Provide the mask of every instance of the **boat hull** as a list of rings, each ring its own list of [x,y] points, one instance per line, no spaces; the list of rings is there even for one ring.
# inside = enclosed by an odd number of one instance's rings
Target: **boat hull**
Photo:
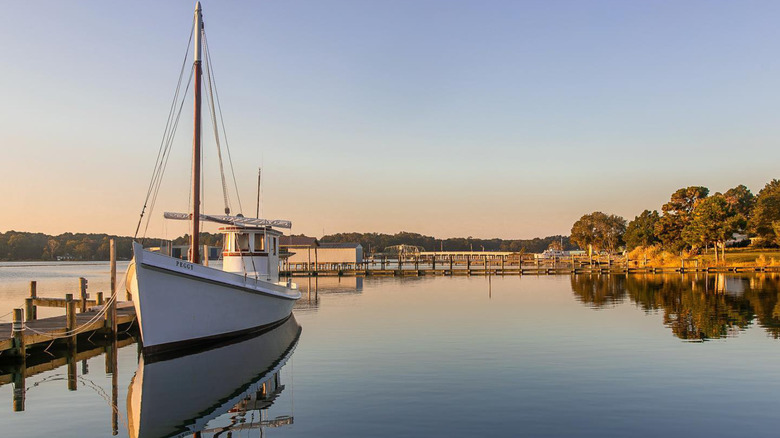
[[[134,274],[128,281],[140,327],[144,353],[151,354],[190,348],[199,343],[206,343],[270,328],[290,315],[295,301],[301,296],[298,291],[285,286],[182,261],[174,258],[143,250],[140,244],[134,243]]]

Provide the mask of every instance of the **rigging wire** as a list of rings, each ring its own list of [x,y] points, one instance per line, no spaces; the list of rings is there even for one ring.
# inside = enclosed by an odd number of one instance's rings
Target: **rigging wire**
[[[137,238],[144,216],[151,193],[152,193],[155,182],[158,179],[156,175],[160,172],[161,160],[161,156],[164,156],[164,151],[168,149],[166,145],[166,136],[172,121],[176,104],[180,91],[181,83],[194,33],[195,25],[195,19],[193,19],[191,30],[188,40],[188,42],[178,80],[176,90],[173,97],[161,143],[159,148],[155,165],[142,209],[134,236],[134,239]],[[148,218],[147,220],[147,229],[148,227]]]
[[[239,205],[239,213],[243,213],[243,209],[242,206],[233,164],[224,122],[223,114],[220,101],[215,77],[213,71],[208,41],[204,31],[203,39],[206,57],[211,70],[210,75],[214,84],[214,94],[219,114],[220,122],[225,143],[225,147],[228,155],[228,159],[235,189],[237,201]]]
[[[187,86],[181,100],[181,103],[173,126],[170,133],[168,135],[168,139],[166,143],[166,150],[163,164],[155,182],[155,188],[149,210],[153,211],[161,186],[163,176],[169,159],[171,154],[170,153],[171,147],[177,130],[181,115],[189,88],[192,81],[192,77],[194,73],[194,66],[191,71]],[[150,223],[150,219],[148,216],[144,232],[144,237],[145,237]]]
[[[211,64],[207,55],[206,59],[206,67],[205,71],[206,75],[207,91],[206,96],[207,104],[209,108],[209,114],[211,118],[213,131],[215,138],[222,188],[224,205],[225,207],[225,214],[230,215],[230,205],[226,182],[223,163],[220,140],[219,132],[214,104],[213,87],[213,82],[211,74]]]

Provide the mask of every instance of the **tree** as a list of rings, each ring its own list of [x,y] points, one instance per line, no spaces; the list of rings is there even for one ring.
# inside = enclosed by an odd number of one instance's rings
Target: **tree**
[[[696,201],[706,198],[709,193],[709,189],[701,186],[692,186],[679,189],[671,195],[670,201],[662,206],[663,215],[660,217],[655,226],[655,234],[665,248],[674,251],[680,251],[686,247],[686,243],[682,237],[682,231],[687,226],[691,219],[691,214],[694,208]]]
[[[754,207],[750,219],[750,230],[758,236],[780,245],[780,243],[775,232],[775,227],[774,223],[780,221],[780,180],[774,179],[760,191],[756,197]]]
[[[660,218],[659,213],[655,210],[651,211],[645,210],[638,216],[628,224],[624,237],[627,249],[631,250],[639,246],[650,246],[658,242],[658,239],[655,235],[655,227]]]
[[[682,234],[685,241],[693,247],[712,244],[716,246],[716,262],[718,259],[717,247],[725,248],[725,242],[732,238],[733,234],[745,227],[745,219],[727,199],[724,195],[718,193],[710,197],[697,201],[691,220],[684,229]]]
[[[608,215],[602,212],[592,212],[594,213],[584,215],[577,221],[573,224],[570,239],[582,249],[590,247],[597,251],[606,250],[613,253],[621,243],[626,229],[626,222],[622,217],[614,215]]]
[[[755,197],[749,189],[744,185],[739,185],[726,191],[723,195],[728,203],[732,206],[736,213],[741,215],[746,221],[749,220],[755,203]]]

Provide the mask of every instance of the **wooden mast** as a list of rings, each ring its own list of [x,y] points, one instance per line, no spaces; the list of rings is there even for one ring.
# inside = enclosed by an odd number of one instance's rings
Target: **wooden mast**
[[[201,64],[202,22],[201,5],[199,1],[196,3],[195,16],[194,79],[194,124],[193,147],[192,178],[192,233],[190,241],[190,254],[189,261],[193,263],[200,263],[200,256],[199,251],[200,245],[199,241],[200,223],[199,216],[200,212],[201,148],[201,79],[202,73]]]

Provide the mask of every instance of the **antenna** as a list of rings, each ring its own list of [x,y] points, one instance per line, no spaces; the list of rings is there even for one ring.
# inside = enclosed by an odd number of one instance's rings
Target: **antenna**
[[[258,170],[258,176],[257,197],[257,207],[256,218],[260,218],[261,217],[260,212],[261,214],[261,190],[262,172],[262,168],[261,166]]]

